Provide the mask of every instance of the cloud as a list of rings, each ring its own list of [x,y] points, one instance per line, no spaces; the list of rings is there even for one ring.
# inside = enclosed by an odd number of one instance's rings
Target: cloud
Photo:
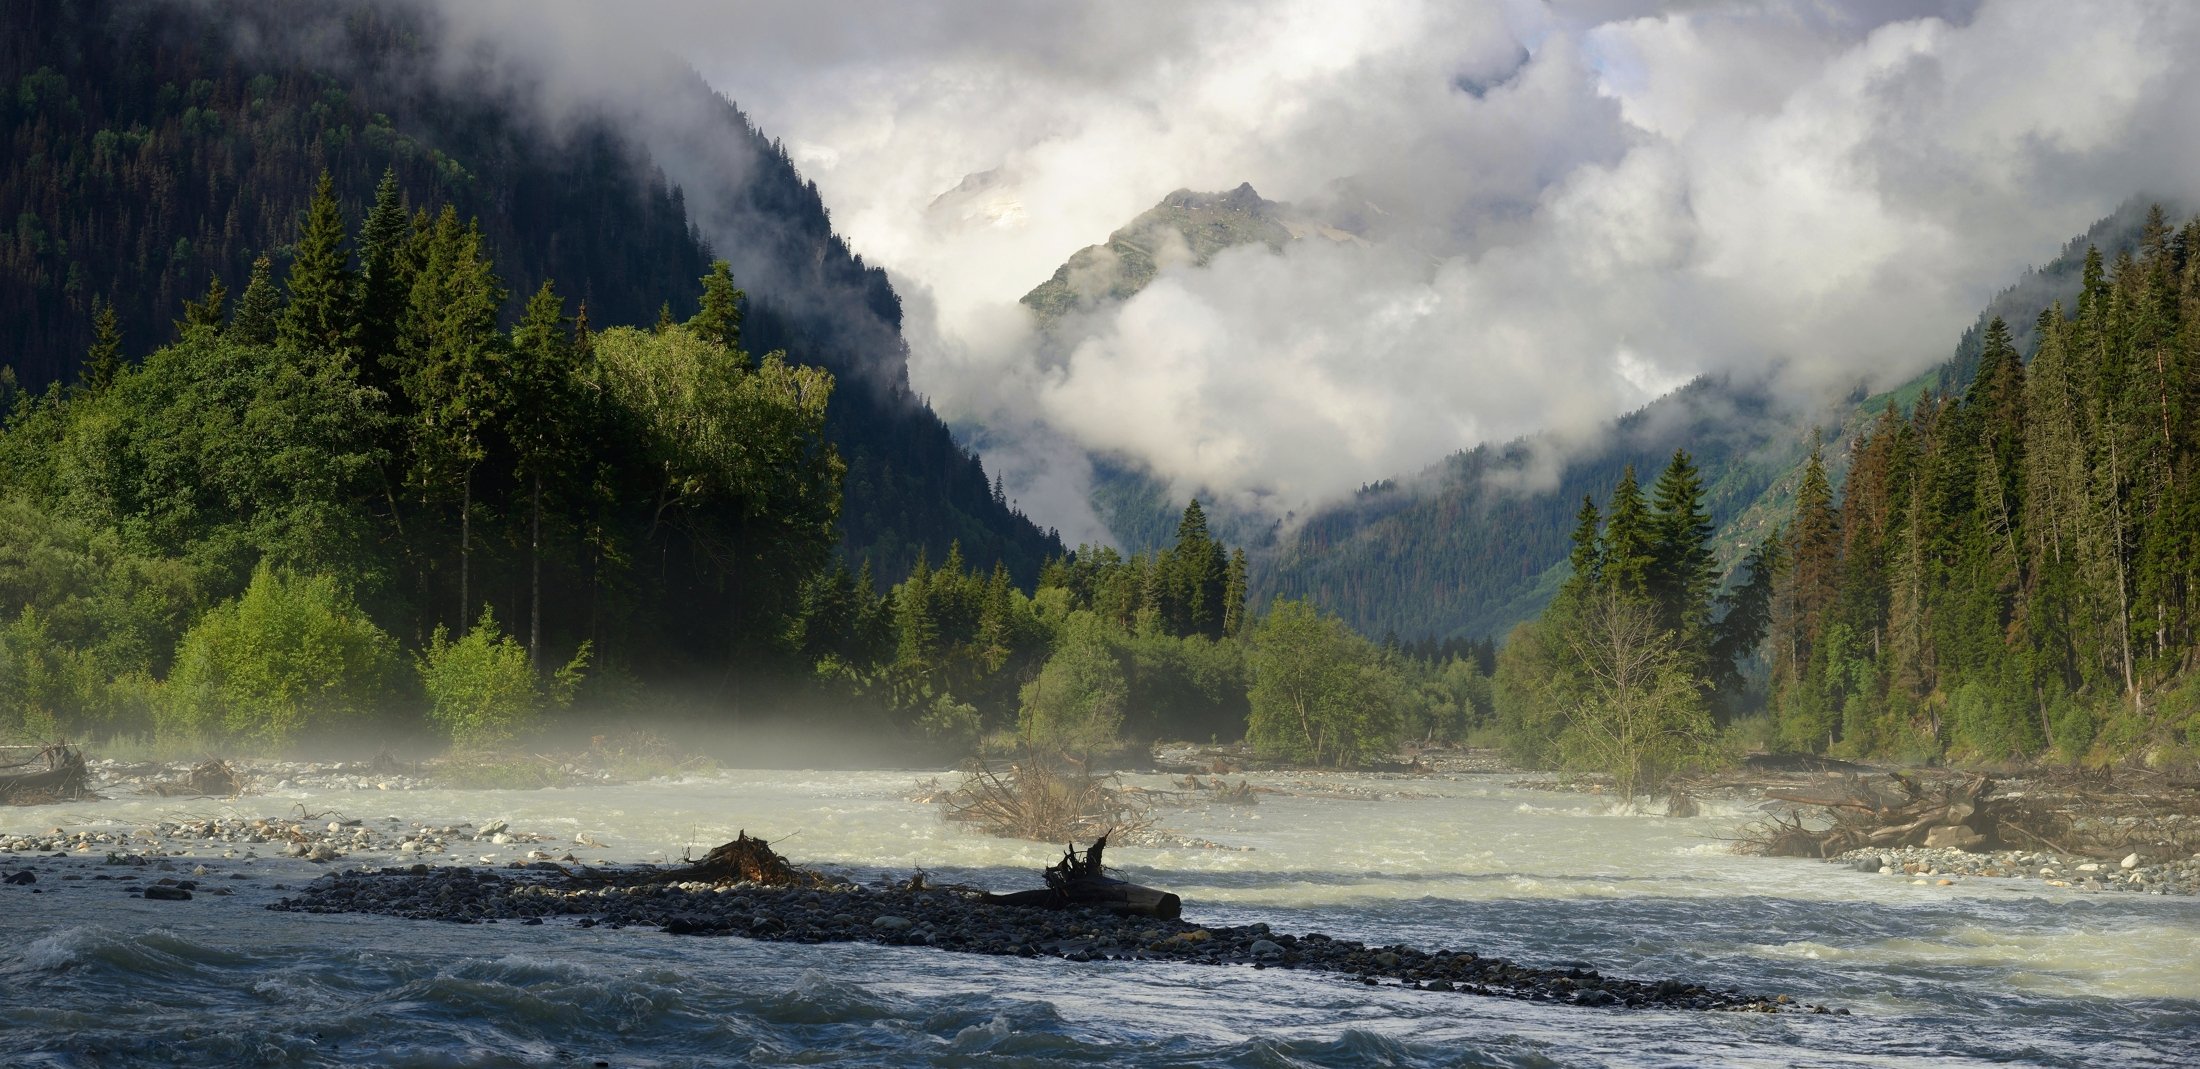
[[[2133,193],[2189,197],[2200,160],[2199,10],[2173,0],[2083,6],[2048,0],[1823,3],[1369,0],[1113,0],[1107,3],[656,3],[622,5],[622,30],[674,48],[787,144],[860,254],[889,269],[910,304],[911,383],[950,419],[970,428],[1033,514],[1073,535],[1096,523],[1076,491],[1092,452],[1136,459],[1186,491],[1203,488],[1278,516],[1427,464],[1456,449],[1548,427],[1577,437],[1698,372],[1764,376],[1800,407],[1854,387],[1896,383],[1940,359],[1990,294]],[[1014,302],[1078,248],[1095,243],[1175,188],[1228,189],[1246,180],[1272,198],[1357,221],[1372,245],[1302,241],[1282,251],[1238,249],[1202,268],[1169,267],[1136,299],[1074,325],[1045,353]],[[553,45],[586,57],[595,7],[544,8]],[[615,63],[560,91],[636,95]]]

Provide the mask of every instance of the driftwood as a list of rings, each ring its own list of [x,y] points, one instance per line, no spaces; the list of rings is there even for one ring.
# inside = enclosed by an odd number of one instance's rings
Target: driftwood
[[[766,840],[746,836],[745,829],[738,832],[736,839],[714,848],[702,859],[679,869],[668,870],[653,877],[655,883],[701,882],[713,884],[746,883],[771,887],[825,887],[838,881],[812,870],[795,866],[776,854]]]
[[[1058,909],[1096,906],[1120,913],[1142,915],[1172,920],[1181,917],[1181,900],[1178,895],[1104,876],[1102,859],[1108,836],[1102,834],[1084,852],[1068,846],[1061,861],[1044,871],[1046,888],[1003,894],[984,894],[981,900],[993,904],[1023,907]]]
[[[961,785],[943,794],[934,792],[926,796],[942,805],[945,819],[972,823],[997,836],[1057,842],[1120,831],[1142,832],[1153,825],[1149,801],[1121,787],[1113,775],[1096,775],[1083,765],[1064,758],[1030,753],[1000,773],[979,759],[970,766]]]
[[[90,798],[89,774],[83,758],[73,747],[64,743],[46,746],[31,760],[0,767],[0,804],[31,805]],[[31,768],[43,762],[44,768]]]
[[[1928,846],[1970,850],[1991,849],[2000,846],[2000,827],[1992,777],[1981,774],[1928,786],[1902,773],[1867,780],[1856,776],[1804,790],[1768,791],[1770,799],[1791,807],[1785,817],[1776,816],[1746,832],[1743,845],[1773,856],[1832,857],[1851,850],[1872,847]],[[1801,813],[1805,807],[1816,808],[1832,821],[1828,828],[1808,827]]]
[[[210,759],[193,768],[187,777],[181,780],[161,781],[149,785],[150,793],[164,797],[233,797],[244,792],[243,778],[223,759]]]

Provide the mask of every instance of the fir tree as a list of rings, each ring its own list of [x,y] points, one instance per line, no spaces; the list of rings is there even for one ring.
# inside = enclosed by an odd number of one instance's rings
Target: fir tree
[[[332,351],[351,344],[356,332],[354,289],[343,246],[347,232],[329,172],[323,171],[303,220],[287,281],[288,297],[277,336],[284,345],[299,351]]]
[[[94,339],[85,356],[83,376],[84,387],[95,393],[104,392],[113,382],[120,370],[122,342],[116,313],[112,304],[95,294],[92,299],[92,316]]]
[[[231,338],[246,345],[264,346],[274,343],[283,308],[281,298],[272,280],[271,259],[263,253],[253,263],[247,286],[240,297],[228,333]]]
[[[744,293],[735,287],[728,262],[722,259],[712,262],[710,272],[701,278],[702,289],[698,312],[689,322],[688,326],[698,334],[719,344],[729,351],[740,351]],[[664,314],[669,319],[669,306]]]
[[[1602,579],[1606,585],[1624,595],[1641,596],[1646,593],[1649,574],[1654,564],[1655,538],[1650,516],[1640,491],[1633,465],[1625,467],[1612,495],[1600,548]]]
[[[200,301],[185,300],[183,318],[177,325],[177,332],[179,336],[192,331],[204,331],[217,333],[222,330],[226,311],[227,291],[218,275],[210,279],[208,290]]]

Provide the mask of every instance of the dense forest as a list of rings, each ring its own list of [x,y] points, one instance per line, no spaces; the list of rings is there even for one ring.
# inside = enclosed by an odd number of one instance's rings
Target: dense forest
[[[1818,423],[1846,438],[1875,420],[1886,398],[1853,397],[1826,411],[1797,413],[1776,403],[1761,384],[1728,378],[1698,380],[1616,421],[1607,434],[1585,449],[1542,436],[1479,447],[1451,456],[1428,470],[1368,486],[1350,500],[1316,510],[1254,559],[1252,584],[1257,596],[1305,596],[1339,613],[1362,631],[1433,637],[1501,637],[1516,623],[1539,614],[1563,582],[1573,510],[1583,494],[1607,494],[1625,467],[1650,472],[1678,447],[1689,450],[1703,477],[1721,563],[1739,565],[1748,547],[1785,522],[1810,441],[1798,428]],[[2114,252],[2135,247],[2149,211],[2146,200],[2133,200],[2091,226],[2051,261],[2025,274],[1986,305],[1945,364],[1893,393],[1907,406],[1923,388],[1960,388],[1977,366],[1986,324],[1998,316],[2007,319],[2019,347],[2029,346],[2034,316],[2056,300],[2075,300],[2089,246]],[[1837,479],[1848,458],[1839,453],[1826,459]]]
[[[1815,455],[1799,491],[1788,540],[1793,561],[1777,591],[1770,654],[1777,735],[1790,746],[1851,754],[2098,758],[2200,745],[2200,434],[2200,220],[2176,229],[2158,207],[2147,216],[2135,253],[2087,253],[2075,305],[2047,307],[2031,325],[2029,359],[2004,321],[1989,323],[1967,384],[1951,369],[1949,390],[1925,395],[1906,409],[1892,403],[1854,447],[1838,495]]]
[[[2107,259],[2095,246],[2079,255],[2074,307],[2055,300],[2019,336],[1999,315],[1988,320],[1906,405],[1893,395],[1847,450],[1838,487],[1820,448],[1804,461],[1785,528],[1753,546],[1724,594],[1691,529],[1709,530],[1692,471],[1679,453],[1647,503],[1626,471],[1603,509],[1583,501],[1565,583],[1543,615],[1515,629],[1497,660],[1496,701],[1504,744],[1520,758],[1616,773],[1624,790],[1644,789],[1741,745],[1922,762],[2191,760],[2200,739],[2200,321],[2200,219],[2177,229],[2158,206],[2143,216],[2134,249]]]
[[[387,170],[418,205],[448,204],[479,225],[509,290],[500,313],[514,319],[546,278],[599,326],[653,324],[666,301],[677,319],[694,314],[695,280],[715,258],[732,261],[747,293],[746,344],[828,371],[842,384],[825,429],[848,467],[840,546],[891,579],[956,541],[1028,583],[1059,544],[1004,501],[976,459],[907,388],[898,300],[881,272],[864,264],[836,237],[814,186],[799,177],[783,150],[697,77],[680,79],[665,112],[703,117],[682,134],[725,159],[706,184],[674,185],[633,122],[608,107],[548,121],[503,68],[453,73],[439,65],[437,12],[414,4],[26,0],[0,10],[0,139],[9,145],[10,167],[0,177],[0,314],[12,329],[0,363],[18,391],[74,380],[92,338],[95,302],[111,308],[126,352],[143,353],[166,339],[180,301],[202,294],[214,277],[240,287],[263,251],[280,274],[292,257],[293,222],[324,171],[346,216],[362,218]]]

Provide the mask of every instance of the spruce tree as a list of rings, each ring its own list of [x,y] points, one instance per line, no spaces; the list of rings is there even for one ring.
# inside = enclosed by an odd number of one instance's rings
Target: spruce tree
[[[512,387],[506,430],[516,460],[516,475],[529,491],[530,616],[528,647],[531,660],[539,670],[542,622],[542,524],[545,481],[562,479],[573,465],[579,419],[576,374],[563,316],[563,302],[547,279],[528,303],[522,320],[513,331],[509,377]]]
[[[87,351],[82,373],[83,386],[95,393],[103,392],[112,384],[120,370],[122,359],[122,342],[117,316],[112,303],[95,294],[92,299],[92,320],[94,339]]]
[[[1633,466],[1628,464],[1612,494],[1600,550],[1602,578],[1606,585],[1623,595],[1639,597],[1647,593],[1648,577],[1654,562],[1654,532]]]
[[[184,317],[176,324],[178,336],[197,331],[219,333],[223,328],[227,291],[218,275],[211,278],[207,292],[200,301],[184,301]]]
[[[1704,502],[1703,484],[1687,451],[1678,449],[1653,487],[1652,562],[1648,584],[1661,626],[1679,634],[1684,647],[1699,652],[1718,575],[1709,543],[1714,529]]]
[[[228,329],[228,337],[247,345],[262,346],[274,343],[282,311],[282,302],[271,276],[271,259],[263,253],[253,262],[247,286],[238,300],[233,319]]]
[[[323,171],[304,217],[287,279],[288,300],[279,325],[278,340],[296,351],[333,351],[349,345],[356,335],[355,296],[345,250],[346,230],[330,173]]]
[[[1569,558],[1570,574],[1562,589],[1570,596],[1579,597],[1602,581],[1602,552],[1599,542],[1602,517],[1591,496],[1584,494],[1571,541]]]
[[[702,337],[712,340],[731,352],[739,352],[745,294],[735,287],[728,262],[722,259],[712,262],[709,273],[700,279],[702,287],[698,313],[688,322],[689,327]],[[665,314],[669,319],[669,307]]]
[[[360,236],[361,268],[358,305],[358,342],[365,355],[361,365],[371,384],[390,392],[395,380],[399,334],[407,310],[415,267],[409,254],[414,230],[393,168],[386,169]]]

